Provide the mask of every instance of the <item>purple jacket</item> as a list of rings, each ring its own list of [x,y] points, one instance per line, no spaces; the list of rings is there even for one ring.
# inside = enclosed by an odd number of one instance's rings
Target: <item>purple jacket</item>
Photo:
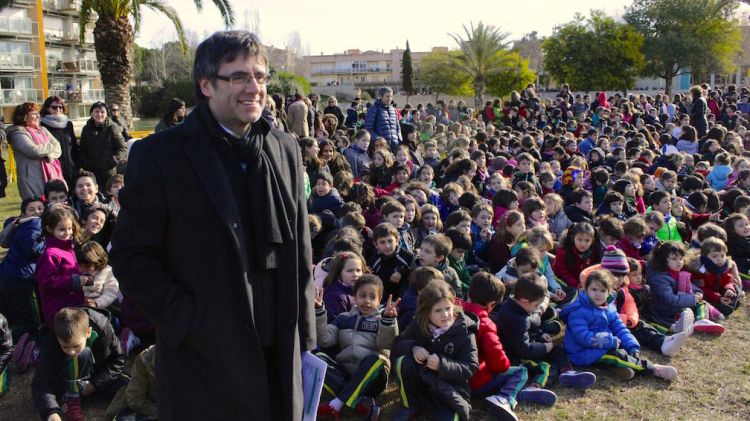
[[[46,249],[37,262],[37,280],[43,316],[46,323],[51,327],[55,314],[62,308],[73,306],[81,306],[85,304],[84,297],[79,276],[80,272],[75,255],[72,240],[63,241],[49,236],[46,240]]]
[[[328,323],[332,323],[340,313],[347,312],[354,308],[355,304],[353,294],[353,287],[343,284],[340,280],[336,280],[333,284],[324,287],[324,305],[326,309],[328,318]]]

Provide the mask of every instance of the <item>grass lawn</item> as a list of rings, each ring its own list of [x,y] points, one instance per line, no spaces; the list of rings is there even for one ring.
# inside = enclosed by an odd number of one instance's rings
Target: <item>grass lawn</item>
[[[722,337],[714,338],[695,334],[680,354],[670,359],[648,351],[643,353],[656,363],[670,363],[679,370],[679,378],[671,384],[649,378],[637,378],[629,383],[610,379],[603,370],[594,370],[599,379],[595,388],[585,391],[554,387],[559,399],[555,408],[545,408],[521,404],[516,408],[520,419],[545,421],[553,419],[586,420],[669,420],[673,419],[692,420],[750,420],[750,309],[745,303],[726,323],[727,331]],[[30,387],[33,369],[23,375],[10,377],[10,393],[0,399],[0,420],[26,421],[38,419],[31,400]],[[0,199],[0,221],[19,213],[20,201],[15,183],[6,190],[8,197]],[[398,407],[398,394],[394,385],[390,384],[387,390],[378,400],[384,408],[382,419],[389,420]],[[88,420],[103,420],[107,402],[84,402]],[[477,403],[474,419],[492,419]],[[343,414],[345,419],[359,419],[349,410]]]

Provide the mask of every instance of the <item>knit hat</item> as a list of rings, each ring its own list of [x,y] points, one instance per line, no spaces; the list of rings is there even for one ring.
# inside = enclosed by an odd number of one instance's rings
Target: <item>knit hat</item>
[[[625,253],[614,246],[611,245],[607,247],[601,260],[601,268],[609,271],[617,275],[623,275],[628,274],[630,270],[628,261]]]
[[[562,185],[573,185],[575,179],[582,175],[582,170],[574,166],[570,166],[563,172],[562,179]]]

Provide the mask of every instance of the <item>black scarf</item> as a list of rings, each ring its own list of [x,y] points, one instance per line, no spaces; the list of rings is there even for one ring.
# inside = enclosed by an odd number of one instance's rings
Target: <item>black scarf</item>
[[[238,159],[245,165],[246,185],[251,198],[261,198],[258,204],[250,207],[253,226],[254,255],[261,271],[279,268],[279,248],[285,242],[293,240],[293,235],[287,210],[285,205],[293,202],[291,194],[277,173],[277,169],[269,156],[274,154],[265,138],[270,135],[271,125],[262,118],[251,125],[248,131],[240,138],[221,130]],[[210,121],[216,121],[210,112],[209,107],[205,105],[204,112],[208,114]]]
[[[728,271],[729,266],[729,262],[727,259],[722,266],[718,266],[714,263],[706,256],[700,256],[700,261],[709,273],[718,274],[722,274]]]

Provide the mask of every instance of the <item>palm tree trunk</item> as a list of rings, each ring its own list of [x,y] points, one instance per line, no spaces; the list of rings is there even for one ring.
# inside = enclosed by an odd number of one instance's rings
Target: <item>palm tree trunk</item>
[[[484,103],[485,83],[483,80],[476,80],[474,84],[475,92],[475,106],[478,107],[482,107],[483,103]]]
[[[120,104],[121,112],[130,126],[132,124],[131,97],[129,87],[132,70],[132,52],[134,40],[134,33],[127,16],[118,19],[107,16],[100,16],[96,23],[94,31],[94,43],[107,105],[115,103]]]

